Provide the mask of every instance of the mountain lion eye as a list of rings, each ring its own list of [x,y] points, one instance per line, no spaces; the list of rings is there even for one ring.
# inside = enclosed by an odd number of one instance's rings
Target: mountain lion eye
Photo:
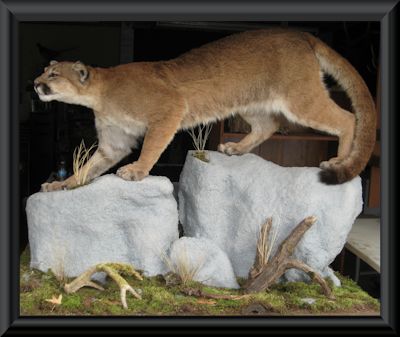
[[[48,77],[50,78],[53,78],[57,76],[57,74],[56,73],[52,73],[51,74],[50,73]]]

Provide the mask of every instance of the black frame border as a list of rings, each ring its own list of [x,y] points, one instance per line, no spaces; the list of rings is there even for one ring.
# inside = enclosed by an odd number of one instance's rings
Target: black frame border
[[[397,334],[397,289],[396,243],[397,235],[395,207],[396,195],[396,157],[395,150],[397,97],[396,93],[398,74],[397,56],[398,0],[338,0],[334,1],[257,0],[242,1],[232,0],[196,0],[192,1],[178,0],[163,1],[159,0],[116,0],[112,1],[92,0],[0,0],[0,197],[0,334],[34,333],[49,334],[78,332],[96,334],[138,333],[143,330],[165,332],[175,330],[181,332],[210,330],[237,333],[245,329],[247,333],[264,331],[286,333],[337,333],[341,332],[371,334],[380,333]],[[381,154],[381,289],[381,317],[275,317],[261,318],[229,317],[92,317],[88,318],[52,317],[19,317],[19,291],[18,208],[19,200],[18,161],[19,145],[18,122],[18,23],[24,21],[143,21],[166,20],[237,21],[381,21],[381,84],[382,88],[381,117]]]

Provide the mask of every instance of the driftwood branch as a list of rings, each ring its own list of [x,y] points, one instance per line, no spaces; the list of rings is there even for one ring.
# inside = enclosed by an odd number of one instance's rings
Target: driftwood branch
[[[97,272],[104,272],[114,280],[120,288],[120,292],[121,302],[125,310],[128,308],[126,300],[126,293],[129,292],[136,298],[141,299],[141,297],[128,283],[120,274],[125,274],[133,276],[140,280],[144,280],[141,276],[132,266],[128,264],[116,263],[101,263],[103,264],[98,264],[90,268],[72,281],[71,283],[65,285],[64,289],[66,293],[73,293],[86,286],[95,288],[99,290],[104,290],[104,288],[99,285],[91,280],[92,275]]]
[[[294,268],[301,270],[306,273],[307,273],[311,280],[315,281],[315,282],[319,283],[326,297],[331,298],[329,299],[334,299],[332,292],[327,283],[320,275],[307,265],[303,263],[304,262],[297,260],[291,259],[287,261],[286,265],[287,269]]]
[[[316,217],[308,217],[297,225],[287,238],[280,245],[275,255],[272,259],[266,259],[263,255],[267,248],[270,244],[268,238],[271,228],[272,220],[268,219],[261,229],[260,236],[257,245],[257,250],[255,262],[249,273],[249,278],[244,288],[248,292],[258,292],[267,289],[279,279],[288,269],[295,268],[306,272],[310,277],[321,285],[325,295],[329,298],[333,298],[331,290],[324,279],[316,272],[311,268],[302,262],[291,258],[292,255],[298,243],[305,233],[316,221]]]

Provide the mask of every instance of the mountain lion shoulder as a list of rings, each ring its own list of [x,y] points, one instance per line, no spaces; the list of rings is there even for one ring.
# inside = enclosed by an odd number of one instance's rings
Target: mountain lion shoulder
[[[320,180],[328,184],[338,184],[350,180],[361,172],[367,164],[375,142],[376,114],[372,97],[364,81],[351,64],[325,44],[308,33],[279,30],[262,30],[235,34],[192,50],[172,60],[156,62],[137,62],[109,68],[95,68],[79,62],[52,62],[34,82],[35,89],[42,101],[56,100],[62,102],[82,105],[93,109],[98,137],[98,148],[90,160],[88,179],[97,177],[128,155],[139,139],[144,136],[140,157],[136,162],[119,168],[116,174],[127,180],[139,180],[146,177],[178,130],[190,128],[201,123],[208,123],[238,114],[251,125],[251,132],[238,143],[219,144],[219,151],[231,155],[238,155],[248,152],[271,136],[278,128],[282,116],[289,121],[338,136],[339,142],[337,157],[321,163]],[[323,81],[323,72],[331,75],[347,92],[352,102],[354,114],[341,108],[331,99]],[[73,176],[62,182],[43,184],[42,189],[48,191],[74,187],[77,183]]]

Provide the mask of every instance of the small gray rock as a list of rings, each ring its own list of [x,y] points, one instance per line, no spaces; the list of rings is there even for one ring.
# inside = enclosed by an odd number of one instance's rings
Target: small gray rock
[[[151,176],[139,182],[126,181],[114,175],[106,175],[96,179],[88,185],[67,191],[39,192],[29,197],[26,207],[31,255],[31,267],[44,271],[50,269],[57,273],[70,277],[77,276],[91,266],[103,262],[114,262],[129,263],[149,276],[164,273],[166,269],[163,259],[172,242],[178,239],[178,212],[172,184],[167,178]]]
[[[316,301],[316,299],[312,298],[304,298],[300,299],[301,302],[309,305],[313,305]]]
[[[21,276],[21,281],[25,283],[29,282],[31,278],[31,275],[33,274],[26,272],[24,272]]]
[[[211,240],[183,237],[173,243],[169,256],[169,263],[172,271],[179,275],[181,269],[193,275],[192,280],[215,287],[232,288],[237,289],[239,287],[234,274],[232,266],[226,254],[216,245]]]

